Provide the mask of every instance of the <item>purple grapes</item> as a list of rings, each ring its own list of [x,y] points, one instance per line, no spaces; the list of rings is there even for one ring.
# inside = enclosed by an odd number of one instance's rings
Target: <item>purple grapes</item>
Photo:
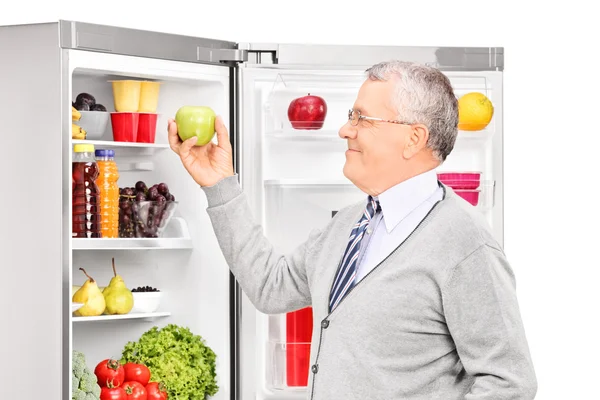
[[[120,188],[119,217],[119,237],[124,238],[157,238],[159,229],[163,228],[167,220],[173,212],[175,197],[170,193],[168,185],[162,182],[148,187],[144,181],[139,181],[132,187],[128,187]]]

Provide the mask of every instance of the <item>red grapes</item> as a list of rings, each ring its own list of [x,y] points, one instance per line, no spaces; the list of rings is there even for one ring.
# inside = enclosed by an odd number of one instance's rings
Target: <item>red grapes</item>
[[[175,199],[174,195],[170,193],[166,183],[156,184],[148,188],[144,181],[138,181],[134,187],[130,187],[120,188],[119,215],[119,238],[158,238],[160,232],[169,220],[175,209]]]

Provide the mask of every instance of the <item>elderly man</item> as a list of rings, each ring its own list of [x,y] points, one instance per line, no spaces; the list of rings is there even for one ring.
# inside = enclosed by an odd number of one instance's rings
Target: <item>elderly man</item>
[[[520,314],[515,288],[515,277],[503,251],[476,210],[437,179],[435,170],[452,151],[457,133],[458,103],[448,78],[435,68],[394,60],[372,66],[338,135],[347,141],[344,175],[365,193],[365,200],[340,210],[325,227],[316,230],[290,254],[278,254],[255,221],[232,166],[232,153],[227,130],[219,118],[216,124],[218,143],[194,148],[194,137],[181,144],[174,121],[169,122],[169,143],[195,181],[202,187],[208,199],[208,212],[222,250],[234,275],[257,309],[265,313],[284,313],[312,305],[315,320],[311,353],[310,400],[365,400],[419,399],[426,400],[522,400],[535,398],[537,383]]]

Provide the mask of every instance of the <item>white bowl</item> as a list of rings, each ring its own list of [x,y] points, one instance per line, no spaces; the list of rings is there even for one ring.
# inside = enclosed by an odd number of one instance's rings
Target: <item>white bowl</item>
[[[134,302],[133,308],[131,312],[138,313],[149,313],[156,312],[159,308],[163,296],[163,292],[132,292],[133,296]]]
[[[80,111],[81,117],[79,121],[72,121],[77,125],[84,129],[87,133],[86,138],[88,140],[97,140],[101,139],[104,135],[110,119],[110,113],[101,111]]]

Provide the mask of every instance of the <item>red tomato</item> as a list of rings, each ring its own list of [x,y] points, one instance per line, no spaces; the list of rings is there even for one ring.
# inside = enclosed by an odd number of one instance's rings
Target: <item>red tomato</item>
[[[127,395],[127,400],[147,400],[147,392],[145,388],[141,383],[134,381],[126,381],[121,387],[124,389]]]
[[[142,364],[130,363],[126,363],[124,366],[124,374],[125,372],[124,379],[126,381],[135,381],[140,383],[144,386],[146,386],[150,380],[151,374],[149,370],[146,366]]]
[[[163,383],[154,382],[150,382],[146,387],[147,392],[148,396],[148,400],[168,400],[168,395]]]
[[[127,395],[125,391],[122,387],[111,387],[113,388],[106,387],[102,387],[101,389],[100,400],[127,400]]]
[[[119,387],[124,381],[124,374],[125,374],[123,366],[116,360],[110,359],[106,359],[99,363],[96,367],[94,371],[98,381],[99,387],[108,387],[110,382],[113,387]]]

